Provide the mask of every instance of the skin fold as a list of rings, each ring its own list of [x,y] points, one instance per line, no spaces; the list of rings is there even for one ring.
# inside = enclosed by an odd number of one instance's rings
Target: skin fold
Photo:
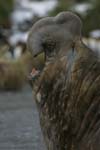
[[[31,52],[33,56],[37,56],[39,53],[44,52],[45,54],[45,64],[43,70],[39,74],[34,81],[32,79],[32,87],[34,95],[36,100],[37,106],[39,112],[41,128],[43,133],[45,142],[48,150],[100,150],[100,103],[100,59],[96,53],[84,45],[81,39],[81,32],[82,24],[80,18],[74,14],[70,12],[63,12],[54,17],[48,17],[39,21],[34,25],[30,31],[29,37],[27,42],[28,48]]]

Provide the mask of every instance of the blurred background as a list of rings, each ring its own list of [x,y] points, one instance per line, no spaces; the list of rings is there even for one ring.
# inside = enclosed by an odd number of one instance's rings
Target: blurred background
[[[99,53],[100,53],[100,0],[0,0],[0,150],[15,150],[13,149],[19,150],[23,150],[21,149],[28,150],[45,150],[44,146],[39,125],[38,118],[38,114],[36,110],[35,104],[33,100],[31,90],[28,86],[27,82],[29,73],[33,65],[37,66],[41,68],[43,64],[43,56],[39,56],[38,60],[33,59],[29,52],[28,52],[26,48],[26,44],[28,33],[30,28],[35,22],[43,17],[48,16],[54,16],[60,12],[69,10],[79,15],[83,22],[83,29],[82,33],[84,42],[91,48]]]
[[[26,43],[28,34],[30,28],[35,22],[43,17],[48,16],[54,16],[60,12],[63,11],[69,10],[74,12],[79,15],[83,22],[83,30],[82,32],[84,39],[83,39],[86,44],[94,50],[99,50],[100,48],[100,0],[36,0],[0,0],[0,77],[3,76],[0,86],[1,89],[11,89],[11,90],[20,88],[23,86],[27,79],[27,75],[33,62],[33,61],[30,55],[27,51],[26,47]],[[11,77],[12,81],[10,79]]]

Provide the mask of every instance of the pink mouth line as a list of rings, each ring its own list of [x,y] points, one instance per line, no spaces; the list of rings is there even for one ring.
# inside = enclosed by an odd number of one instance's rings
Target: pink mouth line
[[[40,72],[41,71],[34,69],[36,68],[33,68],[29,76],[28,77],[29,80],[34,80],[39,76]]]

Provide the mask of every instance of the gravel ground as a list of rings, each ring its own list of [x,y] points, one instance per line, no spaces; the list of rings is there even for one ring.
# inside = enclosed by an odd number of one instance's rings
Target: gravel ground
[[[32,92],[30,88],[25,88],[25,89],[19,92],[1,92],[0,95],[0,150],[45,150],[45,148],[41,131],[39,124],[38,112],[37,111],[35,103],[32,97]]]

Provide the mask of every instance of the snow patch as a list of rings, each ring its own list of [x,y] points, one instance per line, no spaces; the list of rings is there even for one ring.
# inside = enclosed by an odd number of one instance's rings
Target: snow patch
[[[88,10],[92,8],[92,5],[87,3],[84,3],[80,4],[76,4],[73,8],[72,6],[72,10],[78,13],[85,15],[87,11]]]
[[[90,36],[93,38],[100,38],[100,29],[96,30],[95,30],[91,32],[90,31]]]
[[[27,41],[28,35],[29,32],[22,32],[18,31],[14,33],[10,36],[9,41],[12,46],[17,46],[15,45],[19,42],[21,42],[25,43]]]
[[[53,9],[57,4],[57,0],[51,0],[45,1],[47,0],[40,2],[35,1],[23,0],[16,0],[15,3],[15,9],[12,14],[11,17],[13,23],[16,24],[17,22],[17,24],[26,21],[24,20],[29,20],[33,18],[35,14],[36,15],[37,15],[41,17],[46,16],[47,12]]]

